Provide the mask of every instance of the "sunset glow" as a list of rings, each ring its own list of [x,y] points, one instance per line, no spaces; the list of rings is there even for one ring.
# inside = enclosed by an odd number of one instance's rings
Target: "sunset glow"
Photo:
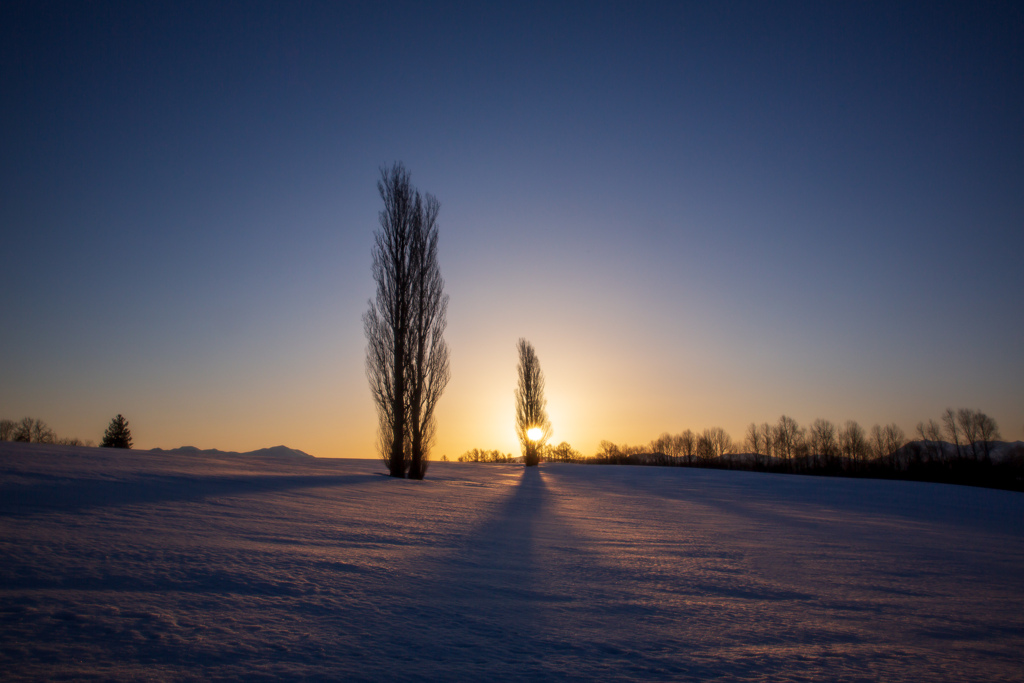
[[[646,444],[661,433],[721,426],[739,442],[747,425],[791,416],[804,426],[816,419],[900,425],[906,433],[950,407],[979,408],[996,419],[1005,440],[1024,439],[1024,295],[1017,262],[1024,251],[1024,65],[1021,12],[1009,5],[810,3],[800,5],[708,3],[480,5],[464,8],[303,3],[254,7],[229,3],[210,9],[141,4],[126,12],[85,3],[6,3],[0,11],[0,65],[5,103],[0,130],[0,221],[9,258],[0,272],[5,324],[0,329],[0,419],[43,418],[58,435],[98,441],[112,416],[124,414],[139,448],[192,446],[243,451],[283,444],[318,456],[376,458],[378,423],[366,378],[362,316],[375,292],[370,256],[381,204],[375,185],[380,167],[403,161],[417,187],[440,200],[438,261],[449,301],[445,339],[451,351],[451,380],[438,404],[431,458],[455,458],[472,448],[519,450],[515,423],[516,339],[529,338],[543,358],[551,442],[593,454],[602,440]]]
[[[81,2],[0,1],[0,557],[0,627],[4,680],[459,680],[980,680],[1020,679],[1024,616],[1024,2],[760,0],[356,1]]]

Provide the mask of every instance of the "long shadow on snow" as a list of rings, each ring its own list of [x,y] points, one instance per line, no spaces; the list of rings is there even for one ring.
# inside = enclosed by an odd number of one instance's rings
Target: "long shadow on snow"
[[[411,665],[409,680],[449,678],[456,669],[462,678],[508,678],[536,680],[565,679],[565,672],[577,667],[581,680],[595,679],[609,666],[620,674],[659,671],[669,677],[686,669],[677,661],[663,661],[663,653],[652,654],[634,640],[629,624],[642,624],[650,617],[665,619],[661,606],[647,602],[633,590],[633,570],[589,551],[589,539],[580,536],[558,513],[555,490],[546,483],[543,468],[527,468],[510,496],[451,553],[416,567],[422,583],[407,588],[388,628],[394,629],[403,646],[396,648]]]
[[[71,512],[94,507],[115,506],[182,501],[218,497],[278,492],[295,489],[337,486],[382,481],[381,477],[367,475],[268,475],[199,477],[193,476],[154,475],[122,480],[64,480],[54,483],[22,485],[12,484],[0,486],[0,516],[15,516],[45,512]]]
[[[704,504],[732,513],[778,524],[819,530],[834,523],[815,518],[814,513],[821,510],[860,514],[876,524],[887,518],[894,529],[904,528],[906,521],[964,527],[1016,536],[1024,535],[1024,494],[1017,492],[924,482],[882,480],[679,468],[637,468],[652,479],[641,482],[638,477],[617,477],[616,484],[663,498]],[[669,489],[669,480],[675,477],[678,487]]]
[[[431,679],[433,675],[449,676],[456,661],[467,678],[483,676],[495,662],[515,660],[517,669],[524,675],[541,670],[529,655],[536,651],[537,634],[545,604],[559,597],[544,589],[549,568],[542,566],[537,552],[541,534],[551,534],[551,497],[538,468],[524,468],[521,479],[507,499],[498,505],[493,514],[450,554],[416,567],[421,583],[407,587],[391,616],[395,621],[384,628],[395,629],[404,645],[398,650],[417,664],[409,679]]]

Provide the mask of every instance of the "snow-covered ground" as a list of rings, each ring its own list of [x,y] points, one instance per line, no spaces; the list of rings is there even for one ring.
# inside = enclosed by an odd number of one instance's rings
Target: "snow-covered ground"
[[[161,453],[2,443],[0,449],[0,676],[6,680],[75,678],[222,679],[316,678],[358,680],[656,679],[747,680],[1022,680],[1024,669],[1024,494],[922,483],[849,480],[687,469],[553,465],[525,471],[521,466],[433,463],[424,482],[389,479],[378,461]]]

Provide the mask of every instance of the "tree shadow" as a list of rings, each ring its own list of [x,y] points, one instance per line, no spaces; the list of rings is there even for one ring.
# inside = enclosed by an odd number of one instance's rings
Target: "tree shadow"
[[[369,474],[353,475],[245,475],[223,476],[147,475],[120,480],[76,479],[58,479],[44,483],[18,484],[7,483],[0,486],[0,517],[50,512],[75,512],[90,508],[186,501],[217,497],[271,493],[296,489],[339,486],[380,481],[385,479]]]
[[[444,654],[429,662],[417,657],[421,675],[429,679],[432,664],[461,662],[469,678],[483,676],[495,662],[518,661],[524,676],[544,672],[543,662],[529,659],[531,653],[543,650],[538,643],[542,638],[545,605],[560,597],[549,588],[549,568],[543,566],[538,547],[562,527],[552,520],[552,499],[542,473],[535,466],[525,469],[510,495],[497,505],[485,521],[474,529],[449,553],[435,559],[424,558],[422,564],[411,567],[411,573],[422,578],[422,583],[410,587],[402,600],[395,603],[395,611],[391,616],[392,626],[399,625],[406,652],[436,651],[443,643]]]
[[[703,504],[725,512],[771,524],[779,528],[792,527],[818,531],[837,523],[829,517],[819,517],[823,509],[842,516],[845,523],[867,524],[867,528],[888,527],[905,530],[909,523],[972,528],[989,533],[1003,533],[1015,536],[1024,535],[1024,515],[1020,514],[1024,497],[1016,492],[925,482],[818,477],[783,474],[673,468],[663,471],[658,468],[645,468],[639,471],[652,478],[630,476],[616,477],[616,485],[661,498]]]
[[[488,597],[498,600],[527,597],[534,594],[538,581],[534,562],[538,529],[543,518],[550,515],[550,496],[542,475],[537,467],[524,468],[523,473],[511,496],[500,505],[489,520],[475,530],[466,542],[464,550],[450,558],[446,565],[456,575],[447,578],[455,585],[463,587],[459,591],[472,598]],[[493,584],[496,575],[503,588],[496,594],[484,596],[474,594],[473,586],[481,576],[487,576],[486,584]]]

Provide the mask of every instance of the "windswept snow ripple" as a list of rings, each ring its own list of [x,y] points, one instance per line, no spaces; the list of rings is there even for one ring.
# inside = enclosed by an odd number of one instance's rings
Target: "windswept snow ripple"
[[[390,479],[378,462],[142,452],[0,443],[0,667],[6,680],[105,679],[586,680],[1020,680],[1024,675],[1024,494],[939,485],[680,469],[551,465],[525,470],[520,466],[433,463],[424,482]]]

